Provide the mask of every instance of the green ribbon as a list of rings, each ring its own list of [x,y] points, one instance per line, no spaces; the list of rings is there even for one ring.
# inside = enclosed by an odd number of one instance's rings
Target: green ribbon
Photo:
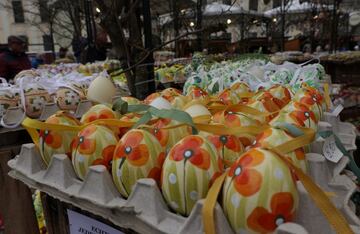
[[[334,135],[334,137],[336,145],[338,148],[343,154],[344,155],[348,157],[350,161],[348,165],[348,166],[353,173],[355,174],[358,179],[359,182],[360,180],[360,170],[353,158],[351,156],[346,149],[336,134],[333,133],[335,132],[329,131],[324,131],[322,132],[318,132],[317,135],[322,137],[323,138],[327,138],[331,136],[332,135]]]
[[[148,110],[150,106],[144,104],[128,105],[128,103],[121,98],[117,98],[119,99],[116,99],[112,107],[113,110],[118,112],[123,115],[127,113],[141,112],[146,111]]]
[[[151,106],[149,107],[148,107],[147,111],[138,121],[132,128],[136,128],[143,124],[145,124],[150,121],[152,117],[156,117],[160,118],[169,119],[175,120],[181,123],[184,123],[192,127],[192,133],[194,134],[198,134],[198,130],[196,128],[191,116],[187,113],[186,112],[174,109],[166,110],[168,109],[161,109],[161,110]]]

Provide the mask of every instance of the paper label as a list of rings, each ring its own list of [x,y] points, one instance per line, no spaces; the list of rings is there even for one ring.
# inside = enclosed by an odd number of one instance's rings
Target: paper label
[[[105,224],[94,219],[73,211],[71,210],[67,210],[68,217],[69,221],[70,234],[124,234],[124,233],[113,228],[108,225]]]
[[[323,153],[326,159],[327,159],[332,162],[336,163],[343,157],[343,153],[337,148],[335,140],[334,135],[329,136],[331,137],[326,138],[323,147]]]
[[[336,116],[338,116],[344,108],[342,104],[340,104],[333,110],[332,114]]]

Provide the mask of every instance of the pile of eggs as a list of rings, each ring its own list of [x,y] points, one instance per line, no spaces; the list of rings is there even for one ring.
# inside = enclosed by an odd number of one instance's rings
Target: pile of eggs
[[[138,178],[153,178],[157,183],[170,209],[183,216],[188,216],[197,201],[206,197],[210,187],[219,176],[226,172],[221,198],[222,209],[236,234],[244,231],[265,233],[274,231],[281,223],[293,221],[299,202],[299,198],[296,186],[296,179],[287,165],[268,149],[285,143],[295,138],[290,126],[299,126],[317,130],[317,122],[321,119],[326,106],[322,95],[318,90],[305,86],[293,94],[289,88],[279,85],[253,93],[245,83],[237,83],[212,97],[199,87],[190,87],[186,96],[176,89],[171,88],[152,94],[143,101],[128,97],[122,99],[132,105],[143,103],[159,109],[177,109],[185,111],[192,117],[194,122],[209,127],[210,131],[200,130],[198,134],[194,135],[191,128],[175,120],[169,119],[154,118],[145,126],[133,128],[103,124],[90,124],[97,119],[117,119],[135,124],[145,112],[119,114],[106,105],[100,104],[93,106],[79,121],[64,112],[60,112],[48,118],[46,122],[50,123],[76,126],[87,125],[78,133],[63,131],[41,131],[39,148],[43,159],[48,165],[52,155],[62,153],[68,155],[79,178],[84,180],[91,165],[104,165],[112,175],[114,183],[122,196],[126,198],[130,195]],[[253,126],[265,129],[258,134],[241,132],[233,135],[211,133],[212,126],[227,129]],[[305,149],[300,148],[285,154],[294,164],[306,173]]]

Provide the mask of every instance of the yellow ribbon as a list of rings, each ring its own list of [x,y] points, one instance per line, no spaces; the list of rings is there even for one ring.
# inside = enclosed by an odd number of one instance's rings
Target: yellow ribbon
[[[330,96],[329,85],[328,83],[324,83],[324,96],[328,111],[330,109],[331,105],[331,100]]]
[[[93,121],[93,122],[78,126],[70,125],[55,124],[43,122],[36,120],[28,118],[25,118],[23,122],[22,121],[22,126],[27,130],[35,145],[39,147],[39,134],[37,130],[42,130],[63,131],[73,131],[77,132],[92,124],[99,125],[103,125],[121,127],[131,127],[135,124],[131,122],[127,122],[115,119],[101,119]]]

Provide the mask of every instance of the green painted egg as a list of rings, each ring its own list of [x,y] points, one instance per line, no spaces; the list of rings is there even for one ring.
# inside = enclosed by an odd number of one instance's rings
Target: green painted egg
[[[298,207],[298,194],[295,181],[287,165],[272,152],[259,148],[253,148],[242,155],[233,165],[228,171],[223,187],[223,210],[231,226],[235,233],[272,233],[280,225],[286,222],[290,222],[294,220],[296,211]]]
[[[185,216],[189,215],[193,207],[198,200],[205,198],[210,187],[216,178],[221,175],[222,161],[215,147],[204,137],[197,135],[191,135],[184,138],[175,145],[171,149],[164,163],[162,173],[162,191],[165,199],[171,209],[180,214]]]
[[[161,172],[162,167],[165,157],[164,149],[153,135],[144,130],[132,129],[122,137],[116,146],[112,168],[113,179],[117,188],[122,195],[127,198],[130,194],[138,179],[145,178],[153,178],[155,181],[160,182]]]
[[[88,168],[93,165],[103,165],[110,169],[113,157],[114,152],[118,139],[114,132],[105,126],[95,125],[92,124],[81,130],[78,134],[74,139],[72,143],[72,161],[75,171],[79,178],[83,180],[88,172]]]
[[[44,130],[40,130],[39,135],[40,139],[39,140],[39,150],[42,157],[46,164],[49,164],[51,159],[54,154],[67,154],[71,159],[71,143],[73,139],[77,134],[77,132],[71,131],[64,131]],[[63,112],[59,112],[49,117],[45,122],[47,123],[71,126],[77,126],[81,123],[75,118],[70,115]]]

